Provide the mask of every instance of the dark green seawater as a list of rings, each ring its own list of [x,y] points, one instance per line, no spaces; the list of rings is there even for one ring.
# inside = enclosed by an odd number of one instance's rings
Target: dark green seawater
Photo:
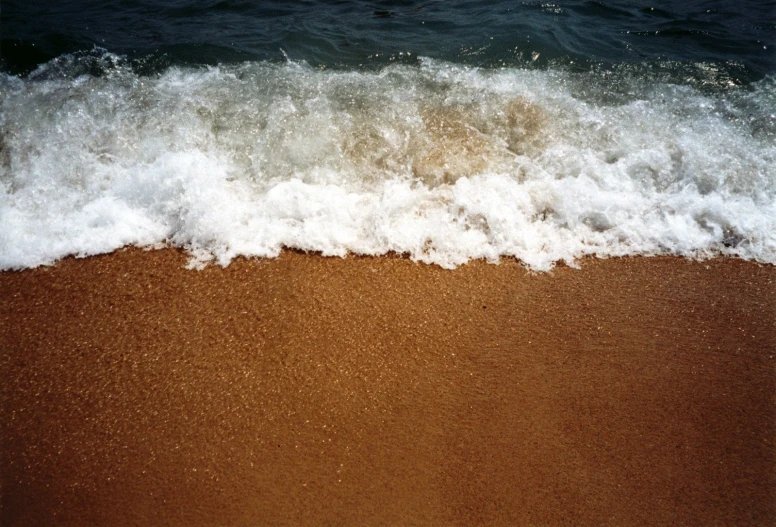
[[[666,61],[713,64],[735,82],[747,82],[773,72],[776,62],[776,3],[765,0],[677,0],[555,1],[433,0],[385,2],[352,1],[160,0],[75,0],[59,2],[34,0],[4,0],[2,7],[2,57],[5,70],[20,74],[63,54],[99,47],[135,59],[153,57],[150,63],[157,68],[167,64],[211,64],[242,61],[283,60],[284,56],[313,65],[338,68],[377,67],[394,62],[412,63],[420,56],[476,66],[517,66],[559,63],[580,66]]]

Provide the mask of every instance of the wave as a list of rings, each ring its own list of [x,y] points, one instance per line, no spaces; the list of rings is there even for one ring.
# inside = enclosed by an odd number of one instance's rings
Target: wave
[[[86,256],[129,246],[173,245],[190,251],[195,268],[214,261],[224,266],[237,256],[275,257],[284,246],[331,255],[403,253],[416,260],[451,268],[475,258],[515,257],[535,270],[547,270],[560,261],[573,265],[579,257],[668,254],[695,257],[727,255],[776,264],[776,80],[771,76],[747,85],[710,90],[628,70],[575,73],[567,69],[481,69],[421,58],[416,65],[393,65],[378,71],[330,71],[295,62],[257,62],[215,67],[172,67],[153,75],[138,75],[116,55],[102,52],[85,56],[63,56],[22,78],[3,74],[0,80],[0,269],[21,269],[50,263],[68,255]]]

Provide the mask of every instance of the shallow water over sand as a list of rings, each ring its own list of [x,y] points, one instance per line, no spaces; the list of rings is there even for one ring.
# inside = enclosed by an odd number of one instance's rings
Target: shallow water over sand
[[[395,65],[376,71],[322,71],[303,63],[255,63],[205,68],[173,67],[151,77],[137,74],[123,58],[101,52],[63,57],[24,77],[2,77],[0,196],[0,268],[22,268],[48,263],[70,254],[86,255],[110,251],[125,245],[171,244],[189,249],[197,266],[214,259],[224,265],[236,256],[274,256],[285,246],[331,255],[405,253],[414,259],[451,267],[475,258],[516,257],[538,271],[587,255],[674,254],[688,256],[730,255],[776,263],[776,94],[772,76],[743,87],[713,88],[664,82],[636,74],[630,69],[576,73],[562,69],[481,69],[425,59],[418,66]]]

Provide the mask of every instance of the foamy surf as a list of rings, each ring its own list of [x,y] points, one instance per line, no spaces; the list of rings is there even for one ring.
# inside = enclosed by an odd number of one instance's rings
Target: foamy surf
[[[776,82],[772,76],[748,86],[711,89],[620,72],[573,73],[560,69],[480,69],[423,59],[418,66],[396,65],[377,71],[327,71],[296,63],[257,63],[205,68],[174,67],[154,76],[138,76],[117,57],[102,52],[97,58],[66,56],[44,65],[24,79],[2,75],[0,127],[0,269],[21,269],[50,263],[68,255],[98,255],[127,245],[148,246],[167,244],[188,249],[195,267],[214,261],[224,266],[237,256],[273,257],[286,247],[332,255],[403,253],[414,259],[451,268],[475,258],[515,257],[535,270],[547,270],[560,261],[571,264],[584,255],[610,256],[667,254],[695,257],[727,255],[776,264]]]

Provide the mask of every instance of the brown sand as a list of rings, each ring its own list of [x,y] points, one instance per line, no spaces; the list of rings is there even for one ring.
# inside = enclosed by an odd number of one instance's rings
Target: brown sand
[[[2,525],[480,525],[601,525],[774,525],[776,514],[776,267],[723,259],[699,263],[672,258],[589,260],[578,270],[562,267],[549,274],[532,275],[515,263],[473,263],[452,272],[395,257],[332,259],[286,252],[277,260],[243,261],[198,272],[182,269],[187,258],[179,252],[130,250],[103,257],[64,261],[53,267],[0,275]]]

